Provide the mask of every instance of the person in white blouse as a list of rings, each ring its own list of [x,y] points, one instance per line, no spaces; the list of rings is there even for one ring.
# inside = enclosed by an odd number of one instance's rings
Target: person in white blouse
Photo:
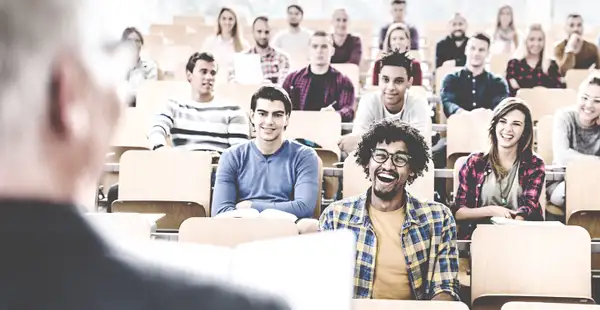
[[[202,48],[202,52],[209,52],[216,56],[216,63],[222,68],[228,68],[232,66],[235,53],[238,53],[249,48],[249,44],[243,39],[241,27],[236,14],[231,8],[223,7],[218,15],[217,24],[217,30],[216,34],[205,39]]]
[[[156,63],[148,59],[142,58],[140,55],[141,49],[144,43],[143,37],[140,31],[133,27],[128,27],[123,31],[121,39],[124,42],[131,42],[134,46],[136,52],[134,56],[138,58],[134,62],[134,66],[127,72],[127,80],[132,97],[132,101],[128,104],[135,107],[136,103],[135,98],[140,84],[146,80],[158,80],[158,68]]]
[[[513,10],[511,6],[505,5],[498,10],[497,19],[495,29],[490,32],[490,35],[492,42],[490,49],[491,54],[511,54],[515,51],[519,44],[520,33],[518,32],[515,24]]]

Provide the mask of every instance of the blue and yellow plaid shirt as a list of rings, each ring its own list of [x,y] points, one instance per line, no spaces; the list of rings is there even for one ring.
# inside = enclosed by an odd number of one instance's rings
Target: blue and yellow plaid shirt
[[[414,298],[418,300],[430,300],[435,296],[443,292],[450,294],[455,300],[459,301],[458,264],[458,254],[456,226],[455,221],[450,210],[442,204],[420,201],[407,193],[405,221],[402,228],[402,242],[408,274]],[[354,286],[354,298],[372,298],[375,266],[377,251],[377,239],[367,210],[371,188],[365,194],[335,202],[326,208],[320,218],[319,223],[321,231],[341,229],[350,229],[355,233],[357,240],[357,249]]]

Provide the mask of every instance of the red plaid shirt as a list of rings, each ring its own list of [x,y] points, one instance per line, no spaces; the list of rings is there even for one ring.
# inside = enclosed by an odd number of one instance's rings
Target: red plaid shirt
[[[336,102],[334,106],[335,110],[341,115],[343,122],[352,122],[354,115],[355,90],[349,78],[330,66],[329,71],[326,73],[327,77],[325,88],[324,102],[322,108],[326,107]],[[283,83],[282,87],[287,91],[291,98],[294,110],[304,110],[309,89],[311,82],[310,66],[304,68],[289,74]]]
[[[539,201],[545,179],[545,164],[543,160],[535,154],[529,153],[525,153],[521,156],[521,160],[518,173],[519,183],[522,189],[522,194],[518,199],[518,207],[517,214],[528,220],[542,220],[542,210]],[[487,175],[492,173],[491,165],[488,160],[488,156],[483,153],[473,153],[468,158],[459,173],[459,183],[453,207],[453,214],[459,209],[464,207],[473,208],[482,207],[480,198],[481,188]],[[465,225],[461,225],[461,232],[459,237],[466,239],[470,238],[474,225],[465,230]]]

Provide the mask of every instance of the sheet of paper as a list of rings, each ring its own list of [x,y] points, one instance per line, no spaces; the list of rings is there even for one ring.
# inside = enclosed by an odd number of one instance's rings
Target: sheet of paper
[[[141,259],[158,268],[173,268],[194,277],[212,278],[226,282],[231,282],[230,270],[234,249],[226,247],[180,242],[151,240],[152,241],[121,244],[126,252],[138,258],[135,259]]]
[[[509,219],[501,217],[492,217],[490,221],[491,221],[492,224],[499,225],[515,225],[538,226],[563,226],[565,225],[558,221],[523,221],[511,219]]]
[[[260,57],[258,54],[244,54],[238,53],[234,55],[234,60],[235,82],[242,84],[260,84],[264,82],[264,79]]]
[[[340,231],[324,232],[243,244],[237,247],[235,252],[231,271],[234,282],[243,286],[268,292],[280,296],[289,302],[292,310],[350,310],[353,292],[355,257],[355,236],[351,231]]]

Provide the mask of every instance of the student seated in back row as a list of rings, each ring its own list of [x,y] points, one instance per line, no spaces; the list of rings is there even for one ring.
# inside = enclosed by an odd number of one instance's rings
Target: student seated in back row
[[[339,143],[340,150],[349,153],[354,151],[357,147],[362,135],[369,130],[370,125],[382,119],[398,119],[407,123],[416,128],[422,135],[427,137],[431,131],[431,110],[426,97],[408,91],[414,78],[414,68],[412,59],[408,57],[406,52],[393,51],[376,62],[381,69],[379,90],[365,95],[360,100],[354,121],[352,133],[342,137]]]
[[[458,238],[469,239],[477,223],[484,223],[492,217],[498,217],[519,220],[543,220],[542,209],[539,201],[545,177],[545,165],[543,160],[533,153],[533,123],[530,110],[522,100],[510,97],[505,99],[495,108],[489,131],[491,147],[487,153],[474,153],[469,156],[459,173],[459,182],[453,210],[457,221],[466,221],[461,227]]]
[[[587,80],[583,82],[579,90],[578,98],[578,103],[572,107],[557,111],[554,116],[553,139],[553,156],[554,164],[564,166],[579,158],[592,156],[600,158],[600,75],[596,74],[592,74]],[[549,185],[547,191],[550,198],[550,202],[555,205],[561,207],[565,207],[565,181],[560,181]]]
[[[251,98],[252,120],[257,134],[255,139],[233,147],[224,152],[220,159],[216,175],[211,212],[212,216],[229,211],[252,208],[260,212],[267,209],[275,209],[292,214],[299,218],[308,218],[313,215],[319,195],[318,158],[314,150],[295,142],[284,139],[283,135],[288,123],[292,108],[291,100],[285,90],[276,86],[262,86]]]
[[[323,231],[343,229],[349,229],[355,233],[357,242],[356,265],[354,276],[354,298],[421,300],[459,300],[457,235],[455,222],[450,209],[439,203],[418,200],[406,191],[406,186],[423,174],[431,157],[427,143],[415,128],[398,120],[379,120],[363,135],[357,151],[357,163],[362,166],[372,185],[365,193],[336,202],[328,206],[320,217],[319,230]]]
[[[193,151],[206,151],[220,153],[231,146],[247,141],[249,137],[250,128],[247,117],[240,107],[219,98],[215,98],[213,86],[217,72],[217,66],[212,55],[208,53],[194,53],[190,57],[186,66],[187,77],[192,89],[192,93],[189,100],[169,100],[156,116],[148,137],[154,151],[168,147],[167,138],[171,137],[171,145],[176,148]],[[118,198],[118,186],[114,185],[109,190],[107,197],[109,213],[111,204]]]
[[[337,111],[341,116],[343,122],[351,122],[354,117],[355,89],[350,79],[346,76],[331,66],[331,58],[334,52],[333,40],[330,35],[322,31],[317,31],[311,37],[309,44],[309,58],[310,64],[306,67],[291,73],[288,75],[282,85],[289,95],[292,101],[294,110],[319,111]]]

